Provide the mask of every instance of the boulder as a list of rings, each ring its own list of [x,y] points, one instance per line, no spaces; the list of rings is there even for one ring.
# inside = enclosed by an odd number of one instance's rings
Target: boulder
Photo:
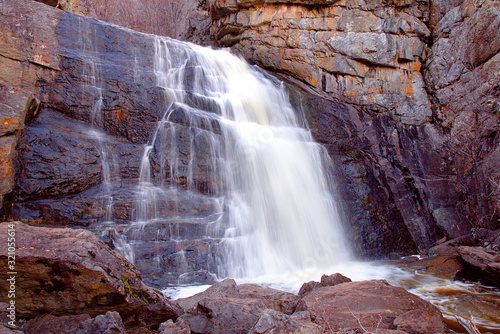
[[[168,321],[161,324],[158,330],[158,334],[190,334],[191,332],[188,325],[186,324],[182,318],[178,318],[175,322],[175,324],[172,320],[168,320]]]
[[[204,298],[198,302],[195,308],[184,314],[181,317],[189,326],[192,332],[197,333],[248,333],[251,328],[256,324],[259,319],[260,315],[266,308],[265,304],[261,301],[256,299],[220,298]]]
[[[330,286],[334,286],[339,284],[353,281],[349,278],[344,276],[339,273],[336,273],[332,275],[322,275],[320,282],[311,281],[303,284],[298,293],[298,297],[302,297],[306,295],[315,289],[321,287]]]
[[[237,286],[238,291],[242,298],[246,298],[257,299],[263,302],[266,306],[269,309],[289,315],[293,314],[300,298],[297,295],[290,293],[267,287],[264,287],[253,284],[242,284]]]
[[[431,304],[401,288],[390,286],[385,280],[371,280],[373,281],[350,282],[334,286],[321,287],[314,290],[301,299],[296,311],[309,311],[314,322],[335,331],[360,329],[364,331],[393,330],[399,330],[415,333],[440,333],[444,332],[443,318],[440,311]]]
[[[0,223],[0,233],[7,236],[7,231],[14,231],[16,238],[16,307],[18,317],[32,318],[45,314],[56,316],[85,314],[96,316],[111,311],[119,312],[126,326],[135,326],[154,327],[169,319],[176,319],[181,313],[179,307],[170,302],[158,291],[143,284],[141,280],[141,273],[123,257],[112,250],[89,231],[74,229],[35,227],[18,222]],[[6,272],[11,271],[6,268],[8,251],[6,242],[0,246],[1,271]],[[8,290],[7,282],[0,283],[4,301]]]
[[[460,246],[457,250],[462,260],[469,265],[473,267],[474,275],[475,277],[484,282],[496,286],[500,286],[500,252],[480,247]]]

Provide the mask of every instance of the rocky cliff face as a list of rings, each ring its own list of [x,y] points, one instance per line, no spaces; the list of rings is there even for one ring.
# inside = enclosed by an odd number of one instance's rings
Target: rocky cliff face
[[[499,97],[498,55],[499,47],[498,24],[500,20],[497,2],[445,1],[229,1],[213,1],[211,33],[219,45],[229,46],[248,60],[274,72],[283,73],[303,83],[319,103],[335,109],[329,112],[315,104],[314,108],[304,108],[310,115],[312,130],[318,140],[327,144],[330,154],[342,162],[337,175],[339,186],[344,199],[349,200],[347,215],[358,237],[373,229],[373,236],[396,229],[403,233],[407,230],[418,248],[424,250],[441,235],[453,238],[470,232],[471,227],[498,228],[498,191]],[[379,238],[371,239],[366,233],[361,241],[374,246]],[[332,107],[342,101],[343,108]],[[404,228],[396,222],[404,222]]]
[[[372,257],[426,250],[441,236],[452,238],[469,233],[473,227],[499,228],[498,213],[500,208],[499,93],[498,52],[500,47],[498,3],[491,1],[479,3],[443,1],[396,2],[318,1],[218,1],[205,4],[211,8],[210,24],[202,19],[191,21],[191,34],[199,41],[206,41],[208,28],[215,43],[230,47],[250,61],[275,73],[289,85],[291,101],[306,117],[314,137],[326,147],[337,167],[330,171],[343,202],[347,228],[359,254]],[[128,223],[134,218],[134,185],[138,178],[143,149],[168,103],[156,86],[151,56],[154,52],[153,37],[125,30],[27,0],[0,4],[0,27],[6,37],[0,40],[0,87],[2,127],[0,153],[1,173],[0,194],[4,197],[4,214],[18,219],[43,221],[50,224],[88,226],[106,220]],[[178,266],[187,253],[190,267],[195,272],[207,267],[206,256],[214,247],[213,241],[201,240],[206,231],[206,221],[170,221],[158,222],[160,228],[178,231],[190,236],[189,242],[179,243],[172,241],[173,235],[140,234],[145,241],[156,242],[156,248],[145,246],[138,250],[144,257],[138,268],[169,281],[152,263],[160,257],[165,263]],[[181,211],[189,218],[199,218],[221,213],[213,196],[216,182],[200,171],[194,192],[182,192],[166,198],[163,212]],[[189,136],[181,109],[176,121],[179,125],[178,145],[190,145],[194,139]],[[171,175],[169,181],[185,189],[187,176],[181,167],[178,174]],[[103,166],[105,155],[113,156],[108,171]],[[201,156],[199,170],[210,170]],[[113,198],[113,211],[108,211],[109,198]],[[188,195],[193,206],[185,206]],[[65,8],[69,3],[60,1],[59,6]],[[130,239],[139,233],[130,230]],[[94,113],[97,103],[102,113]],[[153,165],[162,165],[159,157]]]

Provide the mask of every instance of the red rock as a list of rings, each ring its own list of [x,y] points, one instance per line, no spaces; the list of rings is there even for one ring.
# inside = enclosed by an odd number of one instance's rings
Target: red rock
[[[92,232],[83,230],[59,228],[47,228],[31,226],[18,222],[0,223],[0,235],[7,235],[8,229],[16,231],[16,301],[18,317],[31,318],[44,314],[50,314],[55,316],[85,314],[95,316],[111,311],[119,312],[126,326],[156,326],[169,319],[176,319],[181,312],[177,305],[170,303],[159,291],[142,284],[141,275],[133,265],[98,239]],[[6,267],[8,250],[6,241],[0,245],[0,271],[5,272],[11,271]],[[0,295],[3,300],[7,300],[7,280],[0,280]]]
[[[242,284],[237,286],[238,291],[243,298],[248,298],[257,299],[263,301],[267,308],[290,315],[294,312],[296,307],[299,300],[299,296],[290,293],[267,287],[263,287],[253,284]]]
[[[481,271],[482,275],[480,275],[483,280],[488,283],[496,286],[500,286],[500,252],[479,247],[462,246],[457,249],[462,260]]]
[[[399,322],[406,327],[423,331],[414,333],[437,333],[444,332],[443,318],[439,310],[431,304],[401,288],[391,286],[383,280],[372,280],[374,281],[352,282],[333,286],[317,288],[302,299],[297,307],[297,311],[309,310],[315,323],[331,328],[335,331],[359,328],[368,331],[374,331],[378,329],[384,329],[391,330],[395,329],[402,330],[395,321],[399,316]],[[419,321],[419,325],[415,324],[416,320],[411,316],[415,314],[423,314]]]

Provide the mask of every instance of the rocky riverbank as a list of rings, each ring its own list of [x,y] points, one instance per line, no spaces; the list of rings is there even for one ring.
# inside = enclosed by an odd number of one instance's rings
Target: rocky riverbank
[[[429,303],[401,288],[395,287],[382,280],[354,282],[340,274],[324,275],[320,282],[305,283],[298,295],[252,284],[237,285],[232,278],[216,283],[204,292],[190,297],[173,301],[166,298],[157,290],[149,287],[142,283],[140,274],[134,266],[91,233],[81,229],[37,227],[17,222],[0,224],[0,235],[6,236],[9,228],[15,231],[16,237],[15,255],[15,298],[7,298],[7,280],[0,280],[2,333],[163,333],[319,333],[330,332],[345,333],[370,332],[399,334],[408,333],[444,333],[443,318],[438,309]],[[0,273],[7,273],[7,242],[0,245]],[[9,317],[10,300],[14,300],[16,320],[13,327]]]

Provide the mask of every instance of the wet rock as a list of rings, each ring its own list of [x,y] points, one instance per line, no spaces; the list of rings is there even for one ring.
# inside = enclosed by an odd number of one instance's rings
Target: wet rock
[[[320,287],[303,297],[298,306],[297,311],[309,311],[315,323],[337,330],[343,330],[361,328],[366,331],[374,331],[378,329],[396,329],[405,331],[410,328],[414,333],[433,333],[444,332],[443,318],[439,310],[431,304],[401,288],[393,287],[383,280],[351,282],[329,287]]]
[[[396,262],[401,268],[406,268],[410,271],[414,272],[416,271],[438,277],[450,280],[451,281],[455,280],[457,275],[464,267],[462,262],[457,255],[455,251],[452,255],[440,255],[432,256],[421,259],[414,261],[408,262],[404,259]]]
[[[69,229],[34,227],[17,222],[0,224],[0,229],[5,235],[9,226],[16,230],[16,256],[17,286],[24,287],[16,293],[17,313],[18,317],[31,318],[48,313],[55,316],[85,314],[96,316],[109,311],[119,312],[126,326],[135,326],[154,327],[169,319],[176,319],[180,313],[177,306],[167,301],[160,292],[143,284],[139,271],[120,255],[112,251],[89,231]],[[0,257],[7,259],[6,243],[1,249]],[[7,286],[2,286],[4,297],[7,290]],[[5,267],[1,269],[7,271]]]

